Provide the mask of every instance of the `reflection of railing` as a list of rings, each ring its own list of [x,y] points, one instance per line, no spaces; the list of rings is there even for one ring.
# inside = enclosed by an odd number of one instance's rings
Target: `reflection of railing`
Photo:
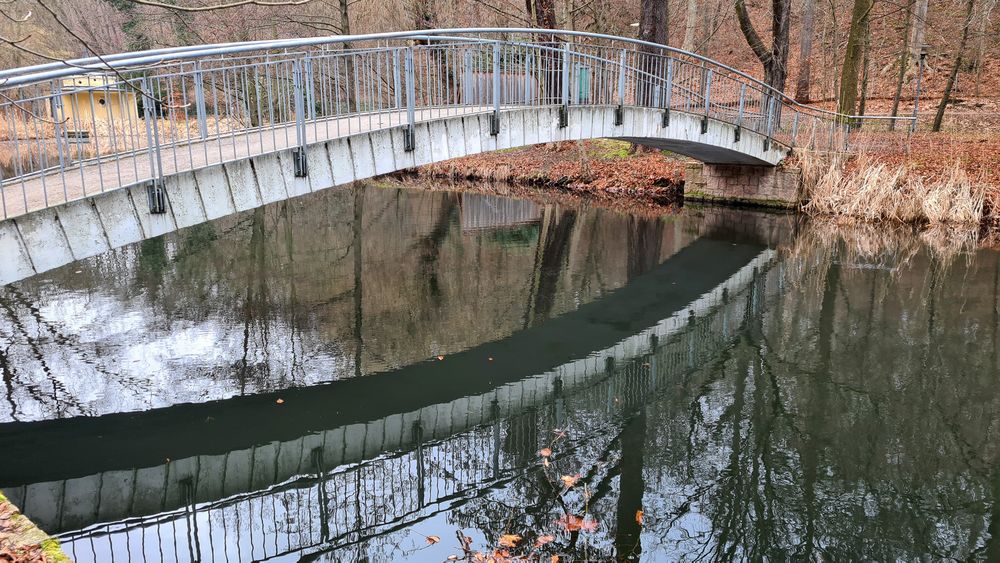
[[[284,554],[343,548],[413,522],[465,500],[477,489],[499,484],[517,474],[525,461],[509,450],[514,430],[509,418],[549,411],[554,427],[578,426],[581,421],[568,421],[566,412],[586,412],[586,423],[591,429],[646,401],[658,390],[672,385],[729,346],[748,320],[758,317],[763,309],[765,281],[773,253],[767,250],[725,282],[669,318],[606,349],[539,375],[500,387],[484,396],[467,398],[380,420],[310,435],[292,442],[273,443],[244,455],[239,452],[197,460],[181,460],[157,482],[142,470],[102,474],[100,482],[131,503],[155,503],[159,508],[154,516],[127,518],[131,512],[113,517],[108,507],[87,505],[82,496],[65,503],[67,492],[79,491],[79,480],[48,484],[35,490],[64,491],[61,499],[11,497],[29,507],[44,502],[58,510],[41,526],[54,530],[75,520],[74,511],[108,522],[58,536],[69,554],[78,561],[132,558],[195,560],[261,560]],[[536,436],[527,436],[523,451],[533,461],[537,447]],[[287,475],[278,474],[290,461],[294,471]],[[184,477],[185,468],[197,470],[195,477]],[[381,451],[404,451],[384,456]]]
[[[6,217],[124,186],[148,184],[151,212],[164,209],[160,182],[170,174],[283,149],[296,149],[296,174],[309,173],[303,148],[310,143],[364,130],[401,127],[403,150],[413,150],[413,125],[419,120],[474,113],[491,113],[490,132],[497,135],[502,108],[549,105],[560,108],[559,126],[566,126],[569,105],[633,106],[662,109],[662,126],[668,126],[671,110],[701,115],[705,132],[710,118],[732,125],[735,140],[747,129],[789,146],[842,147],[847,135],[846,124],[867,118],[851,118],[796,103],[746,74],[692,53],[630,39],[571,31],[545,32],[529,29],[461,29],[239,43],[152,50],[0,71],[0,204]]]
[[[462,232],[512,227],[541,221],[542,216],[542,207],[532,201],[507,198],[480,194],[467,193],[462,195],[461,218]]]

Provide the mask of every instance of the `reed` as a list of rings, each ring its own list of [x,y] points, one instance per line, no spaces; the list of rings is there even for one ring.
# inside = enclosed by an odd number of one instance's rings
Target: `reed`
[[[799,154],[798,159],[803,172],[803,184],[809,202],[802,209],[812,214],[849,217],[875,222],[889,221],[907,223],[980,224],[983,219],[987,188],[981,178],[972,178],[956,159],[946,172],[935,177],[924,176],[906,165],[883,161],[876,155],[863,148],[853,157],[804,151]]]

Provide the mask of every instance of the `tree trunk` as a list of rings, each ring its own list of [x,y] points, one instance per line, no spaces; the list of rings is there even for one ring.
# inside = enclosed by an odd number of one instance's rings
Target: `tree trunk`
[[[800,63],[796,84],[795,99],[802,103],[810,102],[811,80],[811,55],[814,32],[815,10],[815,0],[804,0],[801,30],[799,59]]]
[[[669,16],[667,0],[641,0],[640,5],[639,39],[650,42],[664,45],[668,44]],[[660,49],[649,46],[641,46],[639,50],[643,55],[639,62],[639,68],[648,75],[655,75],[660,67],[658,57]],[[655,96],[655,83],[649,79],[640,82],[637,97],[640,105],[650,107],[654,106]]]
[[[539,61],[539,68],[543,78],[544,93],[543,98],[547,103],[554,104],[561,103],[562,93],[562,65],[561,54],[547,50],[541,52],[541,61]],[[547,29],[555,29],[556,23],[554,0],[525,0],[525,4],[528,20],[534,23],[535,27]],[[551,46],[557,46],[558,38],[554,35],[540,35],[538,38],[540,42],[547,43]]]
[[[354,62],[352,56],[345,57],[346,67],[346,78],[343,82],[346,93],[347,111],[351,113],[353,105],[354,110],[358,110],[353,88],[349,85],[353,82],[354,72]],[[342,35],[351,35],[351,29],[348,9],[349,5],[349,0],[339,0],[340,28]],[[343,50],[348,51],[352,47],[348,41],[343,44]]]
[[[913,14],[914,0],[909,0],[907,5],[905,25],[902,37],[902,46],[899,57],[899,68],[893,100],[891,115],[894,117],[898,115],[903,85],[905,81],[909,58],[909,44],[910,34],[913,23]],[[890,130],[895,130],[895,120],[890,121]]]
[[[975,88],[975,95],[977,98],[981,96],[981,84],[983,65],[983,60],[986,48],[986,39],[991,15],[996,5],[997,0],[986,0],[980,7],[980,13],[977,18],[978,24],[976,38],[976,51],[974,65],[973,64],[976,73]]]
[[[685,27],[685,33],[682,46],[683,50],[694,52],[697,47],[695,43],[698,17],[699,12],[698,7],[698,0],[687,0]]]
[[[787,64],[789,48],[790,12],[791,0],[772,0],[772,17],[771,28],[772,43],[770,49],[765,45],[753,25],[744,0],[735,0],[735,7],[741,30],[747,42],[764,68],[765,83],[780,92],[784,91],[785,84],[787,77]]]
[[[918,72],[918,68],[924,40],[926,21],[928,9],[928,0],[916,0],[913,13],[912,34],[910,44],[910,54],[909,58],[910,64],[909,71],[914,75]]]
[[[860,100],[857,114],[861,116],[866,115],[866,105],[868,96],[871,60],[871,41],[870,18],[866,18],[864,28],[864,32],[862,74]]]
[[[852,15],[845,54],[841,72],[840,91],[838,107],[838,113],[851,115],[856,112],[858,96],[858,78],[861,65],[862,53],[866,24],[872,5],[872,0],[855,0]]]
[[[941,130],[944,114],[960,69],[968,41],[974,13],[975,4],[975,0],[967,0],[966,5],[966,14],[962,36],[951,72],[950,73],[940,102],[938,106],[932,128],[933,133]]]

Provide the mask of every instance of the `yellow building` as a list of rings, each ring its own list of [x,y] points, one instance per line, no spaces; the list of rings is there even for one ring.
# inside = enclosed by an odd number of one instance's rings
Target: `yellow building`
[[[96,134],[95,128],[102,131],[113,124],[117,130],[138,122],[137,98],[136,92],[123,85],[116,76],[103,74],[94,74],[64,79],[62,87],[62,100],[63,116],[67,130],[80,133],[88,132],[92,135]]]

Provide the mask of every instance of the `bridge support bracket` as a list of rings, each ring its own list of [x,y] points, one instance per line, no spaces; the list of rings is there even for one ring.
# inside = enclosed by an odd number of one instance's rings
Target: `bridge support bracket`
[[[701,134],[706,134],[708,131],[708,125],[709,125],[707,116],[706,116],[702,118],[701,123]]]
[[[558,128],[566,128],[568,125],[568,106],[564,104],[559,107],[558,122]]]
[[[494,112],[490,117],[490,132],[491,136],[498,136],[500,132],[500,117],[498,113]]]
[[[150,214],[162,214],[166,213],[166,196],[162,179],[154,179],[146,184],[147,197]]]
[[[413,125],[408,125],[403,128],[403,144],[404,152],[413,152],[415,149],[415,133]]]
[[[665,128],[669,127],[670,123],[670,110],[666,108],[662,114],[661,128]]]
[[[734,132],[734,142],[740,142],[741,136],[741,128],[740,126],[736,126]]]
[[[307,160],[305,150],[300,147],[293,150],[294,172],[294,176],[298,178],[303,178],[307,176],[308,172]]]
[[[619,104],[615,109],[614,120],[614,125],[619,126],[623,125],[623,121],[624,109],[623,105]]]
[[[763,141],[763,150],[767,152],[770,148],[770,139],[766,137],[765,137]]]

